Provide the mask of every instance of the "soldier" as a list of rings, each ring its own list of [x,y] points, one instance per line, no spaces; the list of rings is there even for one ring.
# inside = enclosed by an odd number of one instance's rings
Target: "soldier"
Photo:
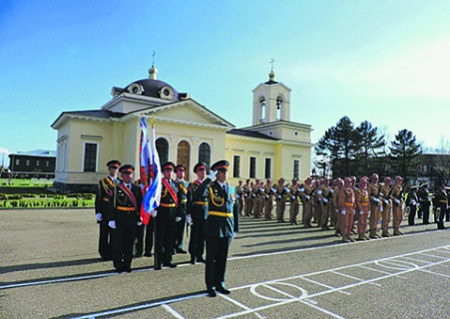
[[[419,202],[420,200],[419,215],[422,217],[424,226],[425,225],[430,224],[429,219],[431,202],[429,193],[428,188],[428,183],[424,183],[420,188],[418,192]]]
[[[370,206],[369,229],[369,237],[372,239],[376,239],[382,237],[377,234],[377,226],[381,216],[381,210],[380,212],[381,207],[380,192],[381,189],[378,183],[379,181],[379,177],[377,173],[372,174],[370,183],[368,187],[368,193],[370,201]]]
[[[155,220],[156,231],[155,232],[155,270],[160,270],[162,266],[174,268],[178,265],[172,264],[173,242],[175,222],[177,215],[179,202],[178,185],[172,180],[172,176],[175,166],[172,162],[166,162],[161,167],[163,174],[162,182],[161,199],[160,205],[157,209],[157,214]]]
[[[312,185],[312,179],[313,178],[309,177],[305,179],[304,184],[300,192],[301,198],[302,196],[304,219],[304,228],[308,228],[312,227],[311,225],[311,221],[313,213],[313,208],[314,204],[313,200],[312,195],[315,189]]]
[[[391,178],[389,177],[385,177],[384,179],[384,183],[381,187],[380,192],[380,197],[382,202],[381,213],[382,221],[381,225],[382,233],[382,237],[391,237],[391,235],[388,231],[388,228],[390,220],[390,216],[392,207],[391,192]]]
[[[337,178],[336,181],[336,185],[332,196],[332,200],[334,212],[334,215],[336,215],[335,220],[336,218],[335,227],[335,236],[340,237],[342,236],[341,228],[342,220],[343,219],[341,213],[340,215],[339,206],[339,197],[344,184],[344,182],[341,178]]]
[[[252,191],[253,205],[253,210],[254,218],[258,218],[262,216],[264,204],[264,193],[263,182],[259,180],[256,180],[255,184]]]
[[[318,194],[319,202],[321,209],[320,207],[321,217],[320,222],[321,230],[329,230],[328,223],[330,212],[330,206],[332,193],[328,183],[328,178],[323,178],[323,179],[320,186],[320,194]]]
[[[350,235],[352,228],[354,216],[355,206],[355,197],[354,190],[352,186],[352,182],[350,177],[346,177],[344,180],[344,185],[339,196],[339,207],[341,212],[342,222],[340,227],[342,235],[343,242],[347,243],[356,241]]]
[[[355,196],[358,215],[358,236],[357,240],[361,241],[362,240],[369,240],[369,237],[365,236],[365,231],[366,233],[368,219],[370,215],[370,209],[369,204],[370,206],[369,196],[367,188],[368,181],[368,177],[362,177],[360,181],[359,187],[357,191]]]
[[[245,212],[245,216],[251,216],[253,207],[253,201],[251,195],[251,194],[253,187],[253,182],[250,182],[250,179],[248,179],[247,178],[246,183],[244,186],[244,192]]]
[[[274,195],[276,191],[273,187],[273,183],[271,179],[270,178],[266,180],[266,184],[264,187],[264,210],[265,220],[271,220],[272,218],[273,203]]]
[[[290,185],[289,190],[290,210],[289,209],[290,223],[292,225],[298,225],[297,218],[297,216],[299,212],[299,197],[298,184],[298,180],[295,178],[293,178]]]
[[[183,243],[183,239],[186,223],[186,218],[188,202],[188,198],[187,196],[189,183],[186,181],[184,179],[186,168],[186,166],[182,164],[178,164],[175,168],[176,176],[176,180],[177,186],[179,190],[179,198],[181,199],[179,203],[177,216],[175,220],[176,221],[174,229],[174,253],[186,254],[188,252],[184,250]]]
[[[194,167],[194,172],[197,176],[197,180],[189,184],[188,196],[189,200],[189,213],[187,217],[188,224],[191,224],[191,230],[189,248],[189,252],[191,256],[190,264],[194,264],[197,262],[205,262],[203,255],[205,243],[205,224],[207,216],[208,204],[208,196],[206,186],[201,190],[198,189],[205,179],[206,175],[206,170],[207,164],[203,162],[199,162]]]
[[[95,201],[95,209],[97,222],[99,225],[99,253],[102,259],[106,261],[112,259],[111,242],[111,229],[108,225],[107,207],[108,207],[109,196],[111,196],[114,190],[117,181],[118,169],[121,164],[118,160],[110,160],[107,164],[109,175],[105,178],[100,181],[98,186],[98,190]]]
[[[109,196],[108,207],[108,217],[109,221],[108,225],[113,229],[114,236],[113,247],[113,263],[117,272],[131,272],[131,264],[133,256],[133,247],[136,236],[137,223],[140,223],[140,211],[142,203],[142,193],[140,187],[132,183],[134,168],[132,165],[122,165],[119,170],[121,174],[122,181],[118,183],[111,195]]]
[[[401,223],[403,219],[403,202],[404,202],[402,194],[403,194],[403,189],[402,184],[403,178],[399,176],[395,176],[395,184],[392,189],[391,196],[393,200],[393,227],[394,231],[393,232],[394,236],[404,235],[403,234],[399,229]]]
[[[236,187],[236,193],[238,196],[238,203],[239,207],[238,211],[240,216],[244,215],[242,214],[244,206],[244,188],[243,181],[241,180],[239,180],[238,184]]]
[[[323,182],[323,179],[317,179],[315,183],[315,190],[313,193],[314,202],[313,223],[317,223],[319,227],[320,225],[322,211],[321,213],[321,205],[320,203],[321,199],[321,195],[322,189],[321,191],[321,186]]]
[[[276,195],[276,203],[277,201],[276,210],[276,214],[277,222],[279,223],[283,223],[284,221],[284,216],[285,210],[286,200],[285,196],[288,191],[288,189],[284,184],[285,180],[282,176],[275,185]]]
[[[415,218],[417,210],[418,202],[419,202],[417,194],[417,186],[413,186],[408,194],[406,201],[406,206],[407,206],[409,210],[408,221],[408,225],[410,226],[414,226],[415,224]]]
[[[234,210],[235,194],[235,189],[227,182],[229,161],[222,160],[215,163],[211,168],[217,175],[215,182],[210,181],[214,177],[214,173],[201,184],[200,189],[207,187],[209,196],[208,215],[206,223],[206,268],[205,277],[207,292],[210,297],[215,297],[217,291],[223,294],[230,294],[230,291],[225,288],[225,281],[226,265],[229,246],[234,235],[238,230],[238,218],[239,214]]]
[[[436,194],[437,211],[439,214],[437,217],[437,229],[445,229],[444,222],[445,215],[448,207],[448,198],[445,184],[442,184]]]

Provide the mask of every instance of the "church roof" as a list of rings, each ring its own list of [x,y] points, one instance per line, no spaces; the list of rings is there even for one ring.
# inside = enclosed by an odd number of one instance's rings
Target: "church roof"
[[[51,128],[52,127],[56,129],[61,123],[57,124],[59,122],[64,118],[71,117],[81,117],[98,118],[103,119],[116,118],[120,118],[127,114],[113,112],[106,110],[83,110],[81,111],[75,111],[65,112],[61,113],[59,117],[51,124]]]
[[[232,130],[225,132],[228,134],[238,135],[243,136],[257,138],[273,140],[277,140],[279,139],[260,133],[255,131],[251,131],[243,129],[232,129]]]

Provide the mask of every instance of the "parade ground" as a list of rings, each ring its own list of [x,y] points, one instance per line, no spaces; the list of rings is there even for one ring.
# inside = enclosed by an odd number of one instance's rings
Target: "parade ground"
[[[320,231],[318,227],[306,229],[299,226],[245,217],[240,218],[240,231],[233,241],[229,255],[226,283],[232,294],[211,298],[206,295],[204,280],[205,264],[190,265],[188,254],[176,254],[173,261],[179,266],[174,269],[167,268],[157,271],[153,269],[153,257],[142,257],[133,260],[131,273],[114,273],[112,262],[101,260],[98,254],[98,230],[93,209],[40,209],[36,210],[0,210],[1,229],[0,236],[0,318],[450,318],[450,230],[437,230],[435,225],[402,226],[403,236],[344,244],[339,238],[333,236],[334,231]]]

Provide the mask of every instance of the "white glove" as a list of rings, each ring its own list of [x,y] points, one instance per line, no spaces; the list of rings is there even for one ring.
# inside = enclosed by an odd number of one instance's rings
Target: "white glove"
[[[341,214],[345,216],[346,214],[346,210],[342,210],[341,213]]]
[[[178,216],[175,218],[175,222],[179,222],[183,219],[182,218]]]
[[[113,229],[116,229],[116,224],[114,220],[112,220],[108,222],[108,226]]]
[[[157,210],[151,210],[150,213],[152,217],[156,217],[157,215]]]
[[[388,204],[388,200],[384,200],[384,202],[387,206]]]
[[[290,191],[286,186],[284,189],[288,194]]]
[[[411,204],[414,205],[416,205],[418,203],[414,200],[412,200]]]
[[[299,190],[300,192],[304,192],[304,188],[300,188]]]
[[[373,199],[374,202],[379,203],[380,201],[380,199],[375,197]]]
[[[292,199],[295,199],[295,196],[291,196]]]
[[[276,190],[273,188],[271,188],[271,191],[274,193],[276,193]]]
[[[280,199],[283,197],[280,195],[277,196],[279,200]]]
[[[332,189],[330,189],[330,193],[333,194],[334,192],[334,190]]]
[[[210,175],[207,177],[212,180],[216,175],[217,175],[218,171],[212,171]]]
[[[247,195],[245,192],[244,197],[248,197],[248,193]]]
[[[360,210],[359,215],[363,215],[363,211],[361,211]]]
[[[335,213],[339,213],[339,210],[337,209],[335,209]]]
[[[318,190],[317,193],[319,195],[323,194],[322,193],[322,190]]]
[[[307,195],[304,197],[308,200],[310,200],[310,196],[308,195]]]
[[[370,209],[368,213],[368,218],[370,218],[371,214],[371,213]]]
[[[395,198],[395,202],[397,205],[400,204],[400,200],[396,199]]]
[[[193,222],[192,217],[189,213],[187,216],[186,214],[186,220],[188,225],[193,225]]]
[[[328,203],[328,199],[327,198],[323,198],[323,201],[324,203]]]
[[[102,214],[101,213],[97,213],[96,216],[96,218],[98,222],[102,221]]]
[[[250,193],[253,189],[254,188],[249,188]]]
[[[137,226],[141,226],[144,224],[140,221],[138,221],[137,224]]]

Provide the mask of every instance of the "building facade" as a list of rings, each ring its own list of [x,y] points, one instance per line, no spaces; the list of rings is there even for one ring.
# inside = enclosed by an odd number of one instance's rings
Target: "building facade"
[[[8,155],[10,159],[9,172],[7,173],[13,177],[20,178],[45,178],[50,179],[55,177],[55,171],[56,155],[55,151],[43,150],[36,150],[28,152],[22,152],[12,153]]]
[[[275,82],[273,70],[269,75],[269,81],[260,84],[253,90],[254,100],[252,112],[253,119],[252,126],[238,129],[232,124],[193,99],[186,93],[180,93],[170,85],[156,78],[157,69],[152,65],[149,78],[136,81],[123,88],[112,87],[113,98],[97,110],[63,112],[51,126],[58,131],[55,187],[62,191],[89,191],[97,187],[97,182],[107,174],[106,164],[111,158],[139,167],[140,117],[147,117],[147,123],[154,121],[156,129],[156,143],[161,162],[168,160],[186,165],[188,169],[186,178],[191,180],[193,166],[200,160],[210,164],[225,158],[230,161],[230,178],[232,183],[237,183],[237,179],[256,178],[306,178],[310,173],[311,143],[310,136],[311,126],[290,121],[290,89],[282,83]]]

